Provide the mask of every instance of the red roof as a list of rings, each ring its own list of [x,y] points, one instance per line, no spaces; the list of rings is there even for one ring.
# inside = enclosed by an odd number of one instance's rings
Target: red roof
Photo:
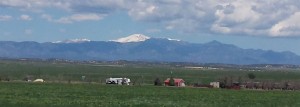
[[[179,78],[173,78],[175,83],[184,82],[185,82],[183,79]],[[170,79],[170,78],[168,78],[163,82],[168,83]]]

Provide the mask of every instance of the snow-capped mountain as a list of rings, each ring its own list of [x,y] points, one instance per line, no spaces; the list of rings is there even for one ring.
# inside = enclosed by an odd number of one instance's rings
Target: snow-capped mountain
[[[92,40],[87,39],[83,38],[85,39],[70,39],[62,41],[51,42],[54,43],[78,43],[89,42]]]
[[[50,58],[54,58],[76,60],[103,60],[107,61],[116,60],[143,61],[153,61],[186,62],[209,63],[243,64],[300,64],[300,56],[297,55],[291,52],[280,52],[261,50],[247,49],[243,49],[233,45],[225,44],[215,41],[202,44],[193,43],[167,38],[151,38],[141,34],[136,34],[121,38],[112,42],[102,41],[93,41],[86,39],[77,39],[61,41],[53,43],[45,42],[47,43],[41,43],[28,41],[22,42],[0,41],[0,57],[9,58],[41,58],[45,59]]]
[[[145,41],[151,38],[142,34],[134,34],[129,36],[128,37],[120,38],[116,40],[113,40],[111,41],[123,43],[136,42],[140,42]]]

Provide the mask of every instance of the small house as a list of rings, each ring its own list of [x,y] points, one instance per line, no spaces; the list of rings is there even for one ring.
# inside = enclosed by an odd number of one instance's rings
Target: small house
[[[183,79],[179,78],[173,78],[174,82],[174,86],[181,87],[185,87],[185,81]],[[165,86],[170,86],[170,78],[167,78],[164,82]]]

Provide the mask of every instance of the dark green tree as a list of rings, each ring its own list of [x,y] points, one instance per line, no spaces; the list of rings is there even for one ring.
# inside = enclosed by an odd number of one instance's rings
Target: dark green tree
[[[248,78],[252,80],[256,78],[256,77],[253,73],[249,73],[248,76]]]
[[[175,82],[173,77],[171,77],[169,81],[169,86],[175,86]]]
[[[158,78],[157,77],[154,81],[154,85],[157,86],[161,86],[162,84],[161,80]]]
[[[171,70],[171,78],[169,80],[169,86],[175,86],[175,81],[173,77],[173,72]]]

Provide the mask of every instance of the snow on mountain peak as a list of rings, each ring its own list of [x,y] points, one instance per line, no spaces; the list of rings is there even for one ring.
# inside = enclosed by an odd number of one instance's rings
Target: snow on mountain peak
[[[134,42],[140,42],[145,41],[151,38],[142,34],[134,34],[127,37],[121,38],[120,38],[116,40],[113,40],[111,41],[123,43]]]
[[[168,40],[173,41],[178,41],[178,42],[182,40],[177,39],[167,38]]]
[[[83,38],[85,39],[70,39],[62,41],[51,42],[54,43],[78,43],[89,42],[92,40],[87,39]]]

